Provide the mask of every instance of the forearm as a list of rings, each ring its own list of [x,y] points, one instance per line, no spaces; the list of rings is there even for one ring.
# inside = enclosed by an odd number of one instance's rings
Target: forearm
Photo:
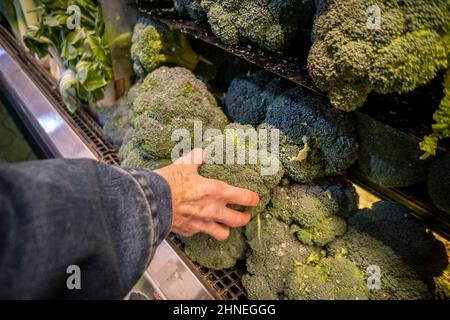
[[[157,246],[168,235],[172,220],[171,197],[169,187],[161,177],[148,171],[129,171],[88,160],[52,160],[14,165],[0,164],[0,298],[123,298],[145,270]],[[68,290],[66,286],[66,270],[71,264],[81,267],[81,290]]]

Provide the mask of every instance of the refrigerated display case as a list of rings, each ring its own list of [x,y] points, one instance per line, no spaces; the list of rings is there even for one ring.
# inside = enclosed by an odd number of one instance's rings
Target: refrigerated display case
[[[0,26],[0,91],[2,98],[10,107],[16,115],[16,120],[26,128],[26,136],[32,145],[38,146],[40,158],[88,158],[114,165],[119,165],[117,150],[106,139],[96,117],[90,109],[80,103],[75,113],[70,112],[64,104],[59,91],[57,82],[37,59],[34,55],[23,48],[4,26]],[[212,299],[243,300],[248,298],[241,281],[245,267],[239,264],[235,268],[220,271],[210,270],[192,261],[184,252],[182,242],[172,235],[159,247],[151,264],[140,281],[127,297],[129,299],[159,299],[208,300]],[[303,58],[285,53],[270,53],[248,46],[227,46],[218,41],[208,28],[176,14],[171,10],[162,9],[155,5],[142,4],[137,7],[141,14],[149,16],[189,35],[195,44],[205,50],[219,50],[224,54],[245,61],[250,67],[263,69],[317,94],[322,95],[308,75]],[[349,170],[349,179],[355,186],[360,197],[360,208],[367,208],[381,199],[397,202],[405,206],[413,216],[421,221],[441,239],[448,246],[447,240],[450,236],[450,215],[436,208],[421,187],[406,188],[385,186],[373,181],[356,166]],[[379,110],[375,114],[369,107],[361,112],[417,139],[421,133],[413,130],[419,126],[412,124],[397,123],[387,120],[391,111],[387,105],[386,110]]]

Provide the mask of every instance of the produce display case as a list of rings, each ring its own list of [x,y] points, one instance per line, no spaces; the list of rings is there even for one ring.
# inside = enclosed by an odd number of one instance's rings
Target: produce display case
[[[5,99],[9,101],[37,143],[41,148],[46,157],[89,158],[115,165],[119,164],[117,151],[103,136],[102,129],[86,107],[80,105],[76,113],[71,113],[63,103],[56,82],[40,64],[33,55],[23,49],[4,27],[0,26],[0,88]],[[183,251],[183,243],[173,235],[159,247],[152,263],[142,279],[128,296],[129,299],[187,299],[206,300],[210,299],[243,300],[248,298],[241,281],[243,273],[241,265],[226,271],[213,271],[191,261]],[[216,48],[303,87],[322,96],[308,75],[306,67],[307,46],[303,49],[300,42],[294,52],[270,54],[250,46],[228,46],[221,43],[206,26],[199,25],[174,13],[171,9],[146,4],[137,6],[141,13],[150,16],[183,32],[203,43],[205,47]],[[445,238],[450,239],[450,216],[436,208],[424,194],[424,190],[411,188],[387,188],[371,180],[356,167],[350,170],[349,178],[357,188],[363,208],[380,199],[398,202],[407,207],[411,213],[433,231]],[[405,123],[388,120],[393,118],[389,103],[386,107],[373,112],[373,108],[363,108],[361,112],[381,121],[417,139],[424,135],[420,128],[427,126],[420,115]],[[440,151],[447,151],[445,144]]]
[[[162,22],[198,40],[206,47],[216,48],[245,61],[258,68],[263,69],[319,95],[325,95],[317,89],[308,73],[306,63],[310,42],[309,38],[299,37],[286,52],[269,53],[250,45],[241,45],[233,46],[225,45],[216,38],[208,26],[191,20],[176,13],[173,9],[150,3],[143,2],[137,5],[132,3],[142,14]],[[450,215],[438,209],[431,201],[423,188],[389,188],[379,184],[370,179],[354,165],[349,172],[349,179],[354,183],[370,191],[383,199],[400,203],[410,209],[415,216],[429,226],[447,237],[450,237]],[[407,135],[419,143],[431,125],[432,113],[432,108],[426,109],[426,116],[417,110],[424,110],[419,106],[431,103],[423,98],[412,97],[406,102],[401,105],[394,99],[385,98],[378,96],[368,102],[366,106],[359,111]],[[444,153],[449,149],[448,142],[444,142],[440,147],[440,152]],[[429,85],[422,91],[431,90]],[[435,82],[435,87],[440,85]]]

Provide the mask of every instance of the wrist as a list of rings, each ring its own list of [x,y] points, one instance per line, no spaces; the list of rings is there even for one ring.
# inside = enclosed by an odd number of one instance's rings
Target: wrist
[[[169,182],[162,176],[156,172],[140,169],[129,169],[128,172],[136,179],[145,195],[150,209],[150,214],[149,218],[153,226],[154,233],[153,238],[154,243],[159,243],[169,236],[172,228],[173,218],[172,193]]]

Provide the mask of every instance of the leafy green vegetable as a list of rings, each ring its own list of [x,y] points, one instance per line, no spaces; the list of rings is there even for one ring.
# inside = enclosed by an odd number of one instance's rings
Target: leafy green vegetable
[[[101,6],[90,0],[40,0],[37,10],[40,17],[39,25],[28,29],[24,39],[26,45],[41,58],[49,55],[49,50],[55,53],[63,60],[64,68],[71,70],[76,73],[76,81],[69,82],[76,91],[78,98],[83,102],[95,102],[103,98],[103,90],[113,78],[109,49],[104,40],[104,24]],[[79,19],[79,25],[71,26]],[[77,6],[75,10],[70,10],[73,6]]]
[[[0,13],[2,14],[9,24],[12,32],[17,39],[22,42],[22,39],[27,30],[27,27],[38,24],[38,19],[37,15],[35,11],[36,7],[36,4],[34,0],[2,0],[0,3]]]

